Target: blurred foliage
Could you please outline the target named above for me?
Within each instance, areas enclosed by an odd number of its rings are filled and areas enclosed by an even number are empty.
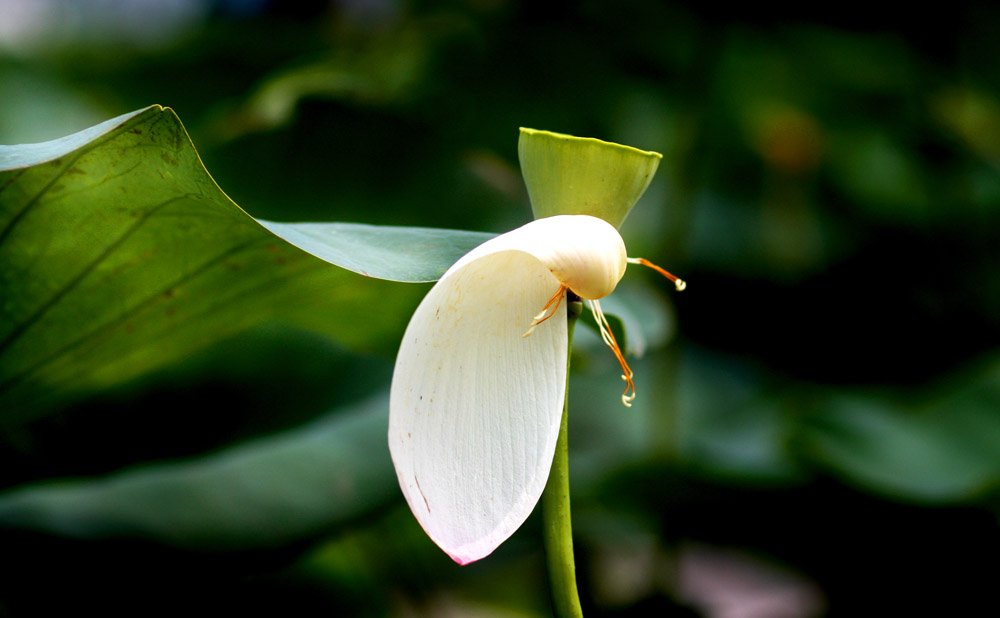
[[[517,126],[528,126],[624,143],[664,154],[657,177],[621,229],[630,250],[686,278],[690,289],[678,296],[650,273],[628,272],[621,319],[651,324],[644,357],[634,362],[639,397],[631,410],[621,409],[615,361],[581,329],[571,396],[571,463],[581,586],[590,615],[713,615],[684,579],[701,555],[689,543],[741,548],[753,558],[795,572],[820,591],[802,611],[834,616],[957,614],[987,602],[997,571],[1000,458],[1000,237],[1000,80],[996,6],[962,2],[908,15],[857,3],[838,8],[698,8],[644,1],[530,4],[492,0],[445,2],[73,2],[3,0],[0,30],[0,143],[42,142],[156,102],[177,109],[219,187],[254,216],[274,221],[342,221],[502,232],[528,220],[531,213],[517,167]],[[2,434],[0,524],[7,573],[0,581],[0,616],[97,607],[106,613],[210,610],[245,613],[327,611],[348,615],[548,615],[538,525],[533,518],[489,560],[457,568],[426,539],[396,492],[378,419],[394,346],[421,288],[387,283],[410,300],[387,297],[342,325],[322,313],[292,326],[249,320],[237,331],[223,319],[212,346],[173,365],[150,371]],[[351,511],[344,478],[363,483],[366,503]],[[341,445],[343,425],[365,433],[356,450]],[[651,318],[644,297],[674,305]],[[285,304],[296,311],[315,289],[302,289]]]

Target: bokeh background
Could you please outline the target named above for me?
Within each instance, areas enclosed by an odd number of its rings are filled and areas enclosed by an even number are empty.
[[[649,258],[690,282],[682,295],[652,273],[630,271],[615,298],[631,323],[639,399],[631,410],[620,407],[616,362],[591,333],[582,332],[574,354],[570,441],[578,572],[587,615],[746,617],[961,615],[994,600],[997,576],[1000,456],[1000,9],[989,3],[951,2],[923,13],[850,2],[833,6],[701,6],[636,0],[575,2],[344,0],[289,3],[263,0],[0,0],[0,144],[50,140],[157,102],[176,110],[217,183],[252,216],[281,221],[347,221],[503,232],[531,218],[515,152],[519,125],[595,137],[664,153],[657,177],[621,229],[631,254]],[[35,615],[90,607],[106,613],[324,613],[349,616],[545,616],[550,614],[537,514],[490,558],[458,568],[424,536],[398,493],[384,441],[387,391],[396,344],[424,287],[416,286],[401,311],[372,306],[371,325],[357,323],[352,346],[276,314],[240,335],[209,346],[185,362],[95,392],[52,415],[5,433],[0,445],[0,615]]]

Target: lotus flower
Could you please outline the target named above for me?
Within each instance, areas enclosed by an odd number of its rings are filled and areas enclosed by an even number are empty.
[[[629,259],[617,227],[650,182],[661,155],[592,139],[522,128],[518,154],[537,220],[481,244],[450,267],[419,305],[406,330],[395,364],[390,397],[389,444],[400,487],[415,517],[432,540],[461,565],[486,557],[522,524],[538,502],[547,481],[560,428],[566,390],[568,339],[565,298],[570,294],[586,300],[604,340],[620,362],[626,387],[621,399],[627,407],[635,396],[632,374],[602,312],[599,300],[614,290],[630,262],[652,266],[684,289],[683,281],[642,259]]]

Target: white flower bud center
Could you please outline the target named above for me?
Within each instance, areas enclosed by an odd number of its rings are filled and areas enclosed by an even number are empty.
[[[536,256],[544,263],[558,280],[581,298],[588,299],[600,299],[612,292],[624,274],[626,267],[626,250],[622,238],[614,227],[601,219],[585,215],[559,215],[538,220],[530,224],[533,232],[540,236]]]

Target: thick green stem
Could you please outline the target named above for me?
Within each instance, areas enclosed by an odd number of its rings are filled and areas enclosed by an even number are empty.
[[[582,310],[581,302],[569,302],[567,307],[568,327],[567,386],[561,424],[551,471],[542,498],[542,507],[546,556],[555,616],[559,618],[582,617],[582,611],[577,590],[573,550],[570,505],[567,438],[569,386],[569,362],[575,325]]]

